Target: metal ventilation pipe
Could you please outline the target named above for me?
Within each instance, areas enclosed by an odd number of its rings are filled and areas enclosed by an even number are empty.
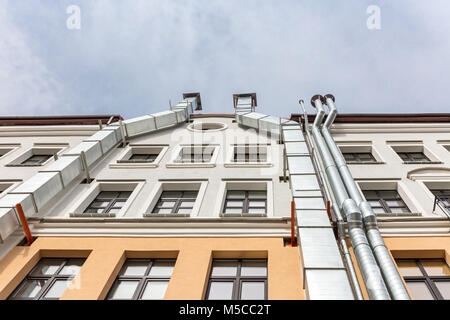
[[[337,218],[338,232],[338,240],[342,250],[350,277],[355,296],[356,296],[357,300],[364,300],[363,294],[361,289],[359,283],[354,266],[347,244],[346,239],[345,226],[345,222],[338,206],[335,200],[333,200],[322,170],[322,165],[319,160],[315,149],[312,143],[312,139],[311,135],[309,131],[309,124],[306,110],[302,99],[299,102],[303,110],[305,117],[305,124],[307,136],[309,142],[311,146],[311,152],[316,163],[320,178],[322,182],[326,196],[328,200],[332,201],[332,206]]]
[[[353,178],[342,154],[331,135],[329,128],[333,122],[337,114],[337,110],[334,104],[335,98],[331,95],[326,95],[324,98],[330,111],[328,118],[321,131],[337,165],[339,171],[346,188],[352,199],[355,201],[362,213],[363,221],[368,239],[382,273],[386,284],[393,299],[398,300],[411,300],[400,275],[398,272],[380,233],[378,228],[376,216],[369,203],[365,201],[356,183]],[[331,122],[327,120],[332,119]]]
[[[322,106],[323,96],[317,95],[311,99],[311,103],[317,110],[317,114],[312,129],[314,140],[325,168],[326,174],[340,210],[344,213],[347,219],[348,231],[354,252],[370,299],[377,300],[389,300],[390,297],[368,242],[363,227],[361,216],[361,211],[354,201],[348,194],[332,156],[320,131],[319,127],[323,120],[325,113]]]

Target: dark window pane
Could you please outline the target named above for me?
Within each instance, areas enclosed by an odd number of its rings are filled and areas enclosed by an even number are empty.
[[[450,269],[449,267],[444,260],[421,260],[421,263],[424,268],[426,272],[429,276],[449,276],[450,278]]]
[[[73,279],[57,279],[51,286],[50,288],[45,295],[46,300],[47,299],[56,299],[61,297],[67,288],[71,283]]]
[[[249,281],[244,281],[243,283],[242,281],[241,296],[241,300],[264,300],[265,298],[265,283],[263,282]]]
[[[442,296],[445,300],[450,300],[450,281],[435,281],[435,283],[438,289]]]
[[[434,299],[427,286],[424,282],[407,282],[408,289],[409,289],[415,301],[416,300],[434,300]]]
[[[148,281],[145,286],[142,296],[140,299],[145,300],[162,300],[164,297],[169,281]]]
[[[423,275],[415,261],[404,261],[400,260],[396,262],[400,272],[403,277],[414,276],[423,276]]]
[[[14,297],[27,298],[35,298],[36,296],[40,291],[46,283],[49,280],[45,279],[41,279],[39,280],[25,280],[22,284],[19,290],[14,295]]]
[[[60,267],[63,262],[63,260],[42,259],[38,264],[33,270],[31,274],[32,275],[54,275]]]
[[[253,276],[266,277],[267,275],[267,263],[266,261],[250,260],[245,260],[242,262],[241,271],[241,276]]]
[[[219,260],[217,260],[213,262],[213,266],[211,274],[212,277],[231,276],[236,276],[237,270],[237,266],[238,262],[233,260],[228,261],[224,260],[225,261]]]
[[[110,294],[109,299],[132,299],[137,287],[139,283],[139,281],[119,280],[118,280],[112,290]]]
[[[144,276],[147,269],[151,261],[147,260],[127,260],[124,264],[121,270],[120,275],[127,276]]]
[[[211,281],[210,285],[209,292],[207,299],[210,300],[230,300],[232,299],[233,287],[233,282],[215,281]]]
[[[158,260],[153,263],[153,264],[149,274],[151,276],[161,276],[170,277],[172,274],[175,265],[175,261],[174,260],[166,261],[162,260]]]

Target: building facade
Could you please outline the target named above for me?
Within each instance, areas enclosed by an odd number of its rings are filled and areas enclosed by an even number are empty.
[[[170,110],[127,120],[117,116],[3,119],[0,129],[0,299],[217,299],[232,300],[376,299],[382,297],[384,287],[388,298],[397,298],[384,273],[380,287],[372,288],[372,273],[360,259],[359,252],[365,245],[355,246],[352,236],[353,220],[338,218],[344,207],[322,154],[311,131],[315,117],[295,113],[288,119],[257,113],[256,94],[234,94],[230,114],[204,114],[199,93],[183,94],[183,100]],[[449,299],[449,257],[450,123],[450,115],[415,115],[392,118],[373,115],[339,115],[329,129],[359,189],[377,216],[379,230],[396,271],[407,295],[413,298]],[[379,260],[378,249],[367,246],[377,264],[387,264]]]

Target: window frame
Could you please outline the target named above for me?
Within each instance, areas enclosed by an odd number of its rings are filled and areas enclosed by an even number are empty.
[[[405,214],[412,213],[411,209],[410,209],[397,190],[363,190],[363,193],[365,198],[368,202],[373,201],[378,201],[385,214]],[[368,198],[364,193],[365,191],[374,192],[378,195],[379,195],[379,193],[383,191],[396,192],[398,196],[398,198],[386,198],[386,199],[380,196],[376,198]],[[388,205],[387,201],[400,201],[405,205],[403,206],[392,206]],[[392,212],[391,208],[405,208],[409,211],[400,213],[396,212]]]
[[[106,296],[106,300],[111,300],[115,301],[120,300],[124,301],[141,300],[146,284],[151,281],[160,282],[166,281],[169,282],[172,277],[173,273],[169,277],[163,276],[150,276],[151,269],[156,261],[173,261],[175,267],[177,259],[175,258],[129,258],[126,259],[109,290]],[[137,281],[139,282],[131,299],[110,299],[113,290],[116,286],[119,281]],[[125,265],[128,261],[148,261],[147,269],[142,277],[134,275],[128,276],[121,275],[122,270]]]
[[[228,259],[218,258],[212,260],[210,269],[209,274],[207,288],[204,300],[210,300],[208,298],[210,291],[212,282],[233,282],[233,287],[231,301],[236,300],[243,301],[241,300],[242,292],[242,282],[264,282],[264,300],[268,300],[268,259],[250,259],[246,258],[238,259]],[[266,262],[266,277],[256,276],[242,276],[241,273],[242,265],[244,261],[262,261]],[[213,277],[212,274],[214,263],[218,261],[236,261],[237,263],[236,276],[223,276]]]
[[[425,283],[431,294],[435,300],[445,300],[437,287],[435,283],[436,281],[441,282],[450,282],[450,276],[430,276],[426,271],[421,262],[422,261],[441,261],[448,265],[445,259],[422,259],[419,258],[415,259],[396,259],[396,264],[400,261],[405,261],[414,262],[418,267],[422,274],[422,276],[402,276],[407,286],[409,282],[416,282]]]
[[[159,144],[131,144],[122,152],[114,163],[109,164],[109,167],[113,169],[121,169],[125,168],[129,169],[144,168],[157,168],[160,164],[165,155],[169,148],[169,145]],[[143,161],[130,161],[130,158],[135,154],[145,154],[146,152],[156,152],[156,150],[160,149],[156,158],[153,162]],[[151,154],[157,154],[153,153]]]
[[[272,153],[274,152],[272,148],[272,144],[269,142],[263,142],[259,143],[236,143],[230,144],[227,150],[226,161],[224,164],[225,168],[256,168],[273,167],[273,160]],[[242,147],[249,148],[253,147],[258,150],[262,147],[266,148],[265,149],[265,154],[266,158],[265,161],[236,161],[235,159],[236,151],[235,153],[237,147]],[[244,153],[250,156],[250,149],[248,152]]]
[[[41,167],[46,165],[52,161],[55,157],[55,155],[59,156],[69,147],[68,144],[58,143],[54,144],[37,144],[29,148],[9,163],[4,166],[9,167]],[[51,156],[46,160],[36,164],[25,164],[23,163],[33,156],[38,155],[51,155]]]
[[[73,275],[60,275],[58,274],[70,260],[82,260],[83,262],[81,269],[86,260],[85,258],[48,258],[42,257],[38,262],[29,272],[16,288],[13,291],[7,299],[10,300],[58,300],[61,298],[45,298],[45,296],[52,287],[54,283],[58,280],[72,280],[79,274]],[[31,298],[24,298],[14,297],[15,294],[19,292],[22,288],[26,281],[30,281],[47,280],[35,297]],[[53,274],[49,275],[32,275],[36,269],[43,260],[62,261],[59,266],[57,270]]]
[[[219,144],[200,143],[196,144],[195,142],[190,144],[181,144],[174,148],[170,162],[166,164],[166,168],[209,168],[216,167],[216,164],[219,152],[220,146]],[[213,148],[213,152],[212,152],[210,160],[205,162],[179,162],[177,161],[180,155],[184,148],[188,147],[195,148],[195,147],[209,147]]]
[[[378,163],[377,159],[376,159],[372,153],[373,152],[342,152],[342,154],[347,164],[374,164]],[[362,154],[366,154],[370,155],[371,160],[361,160],[360,154],[361,156]],[[346,154],[351,154],[355,160],[353,161],[347,160],[345,157]]]
[[[183,209],[188,207],[182,207],[183,199],[192,200],[194,200],[191,210],[191,214],[196,202],[199,194],[199,190],[195,191],[196,190],[172,190],[170,191],[162,191],[161,195],[160,195],[158,200],[151,213],[150,214],[158,215],[159,216],[171,215],[182,216],[180,215],[186,216],[190,216],[190,212],[189,214],[179,213],[179,209]],[[163,213],[155,212],[155,210],[164,209],[169,209],[169,207],[162,207],[157,205],[161,202],[165,202],[162,199],[164,192],[181,192],[181,197],[177,198],[165,198],[170,200],[174,200],[175,202],[174,206],[172,206],[171,211],[170,213]],[[184,194],[188,192],[196,192],[196,194],[195,198],[184,198]]]
[[[237,216],[245,216],[249,217],[253,216],[258,217],[264,216],[263,217],[267,216],[268,207],[267,190],[226,190],[224,205],[222,210],[223,216],[230,216],[228,217]],[[252,199],[251,200],[248,193],[252,191],[263,191],[267,194],[264,200],[260,199],[255,199],[258,201],[264,201],[264,205],[265,213],[249,213],[250,208],[249,203]],[[231,206],[227,206],[228,201],[243,201],[242,212],[240,213],[225,213],[226,209],[231,208],[229,209],[240,208],[242,207]],[[244,198],[229,199],[227,194],[231,191],[244,192]],[[252,207],[255,208],[263,208],[261,207]]]
[[[416,152],[396,151],[398,156],[400,157],[405,164],[414,164],[412,163],[419,164],[423,164],[432,163],[432,161],[423,151],[419,152]],[[418,160],[413,157],[414,154],[421,154],[422,159]]]
[[[112,218],[124,216],[138,195],[145,184],[145,180],[139,181],[98,180],[90,184],[92,185],[86,190],[73,206],[69,210],[68,216],[72,218]],[[124,205],[118,213],[85,213],[85,211],[98,195],[101,191],[131,191],[131,194]]]

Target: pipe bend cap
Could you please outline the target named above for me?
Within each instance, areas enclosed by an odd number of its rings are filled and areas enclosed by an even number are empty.
[[[335,101],[335,97],[331,94],[327,94],[322,98],[326,101],[327,99],[331,99],[334,103]]]
[[[315,108],[316,108],[315,103],[316,100],[319,99],[320,99],[320,100],[323,104],[324,99],[323,96],[319,95],[314,95],[311,99],[311,105]]]

